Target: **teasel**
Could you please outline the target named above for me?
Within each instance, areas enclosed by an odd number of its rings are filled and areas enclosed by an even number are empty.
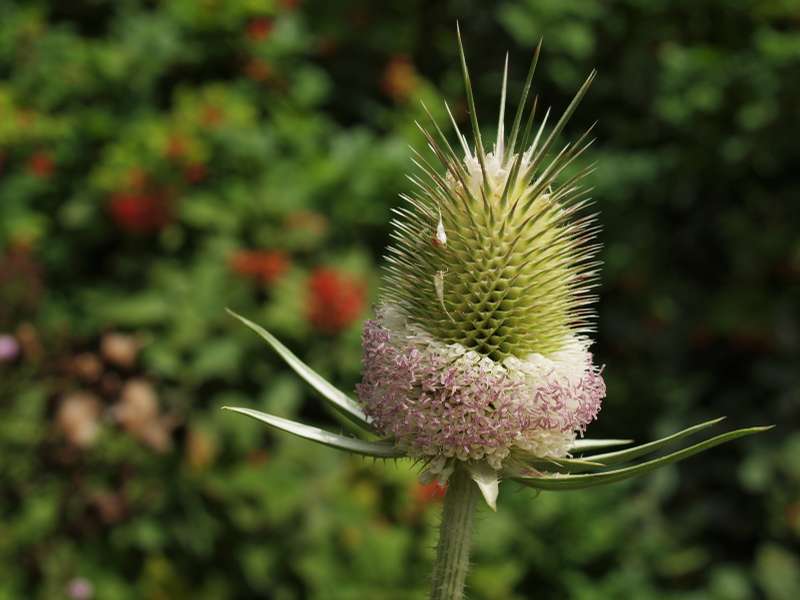
[[[596,418],[607,389],[590,351],[598,270],[597,214],[590,211],[590,188],[584,183],[593,166],[579,164],[591,142],[591,127],[574,141],[559,147],[555,145],[596,74],[592,71],[557,121],[530,92],[542,42],[535,50],[508,136],[505,119],[508,56],[504,68],[496,141],[487,150],[479,127],[468,69],[459,32],[459,52],[471,125],[471,140],[461,132],[449,107],[445,106],[456,137],[453,145],[426,107],[427,123],[419,126],[427,142],[429,158],[414,150],[417,172],[409,177],[415,189],[395,211],[380,300],[375,318],[366,323],[363,335],[363,377],[354,399],[325,381],[264,329],[241,316],[234,315],[260,335],[353,426],[358,437],[340,435],[247,408],[231,408],[289,433],[351,452],[382,459],[410,458],[421,465],[422,479],[449,480],[432,598],[459,597],[466,571],[470,517],[477,490],[495,511],[499,481],[504,478],[538,490],[563,491],[612,483],[646,473],[728,441],[770,428],[756,427],[726,432],[649,460],[636,460],[719,423],[722,418],[702,423],[656,441],[620,450],[607,449],[633,444],[631,439],[583,439],[587,426]]]

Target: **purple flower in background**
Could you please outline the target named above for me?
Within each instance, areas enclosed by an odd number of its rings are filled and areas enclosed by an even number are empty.
[[[85,578],[81,577],[76,577],[69,582],[67,586],[67,595],[72,600],[91,600],[94,596],[94,588],[91,582]]]
[[[0,334],[0,363],[13,361],[19,354],[19,344],[14,336],[7,334]]]

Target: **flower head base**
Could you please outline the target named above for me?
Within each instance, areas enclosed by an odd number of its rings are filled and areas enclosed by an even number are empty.
[[[365,412],[380,430],[393,437],[411,456],[433,458],[433,471],[443,471],[447,459],[485,460],[496,470],[514,447],[541,457],[562,457],[566,455],[578,431],[582,432],[598,412],[605,388],[602,378],[592,364],[585,339],[575,338],[565,341],[564,350],[548,358],[535,353],[523,361],[511,356],[499,362],[455,343],[446,346],[416,325],[406,323],[390,308],[382,308],[377,319],[366,323],[364,335],[364,377],[357,389],[359,397],[365,405]]]

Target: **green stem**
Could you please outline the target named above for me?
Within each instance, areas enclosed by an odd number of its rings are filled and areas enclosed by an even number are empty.
[[[464,586],[469,564],[469,555],[473,517],[478,493],[478,489],[464,468],[456,468],[450,479],[445,499],[436,560],[433,573],[433,587],[430,600],[462,600]]]

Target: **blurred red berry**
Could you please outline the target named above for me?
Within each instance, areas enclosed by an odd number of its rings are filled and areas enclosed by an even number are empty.
[[[290,259],[284,252],[277,250],[242,250],[235,253],[230,260],[230,267],[237,274],[256,279],[265,284],[272,284],[290,268]]]
[[[265,17],[260,17],[251,20],[247,25],[246,30],[247,38],[254,42],[259,42],[268,38],[274,27],[274,23],[272,19]]]
[[[426,484],[417,483],[414,492],[415,501],[422,505],[427,505],[440,500],[444,498],[447,490],[447,484],[442,484],[437,481],[433,481],[433,482]]]
[[[120,228],[130,233],[141,234],[153,233],[161,230],[172,221],[172,208],[168,198],[161,194],[138,192],[121,192],[112,196],[109,206],[111,217]]]
[[[279,6],[286,11],[292,11],[298,8],[300,4],[300,0],[278,0]]]
[[[49,178],[52,174],[55,166],[53,160],[49,154],[45,152],[37,152],[30,157],[28,163],[28,169],[36,177],[43,179]]]
[[[315,328],[325,333],[336,333],[345,329],[359,317],[364,308],[366,291],[363,283],[333,269],[319,268],[313,272],[309,281],[309,287],[310,295],[308,308],[310,321]]]

